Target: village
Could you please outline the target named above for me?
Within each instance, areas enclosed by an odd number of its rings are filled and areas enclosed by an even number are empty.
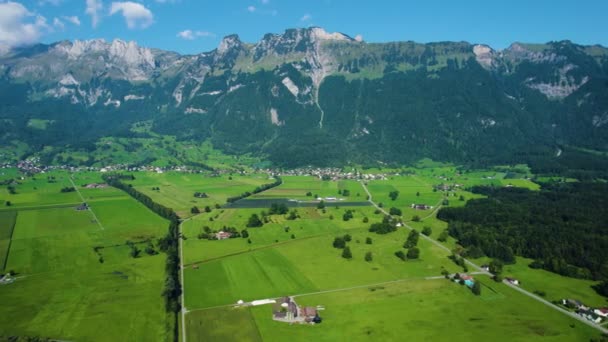
[[[558,303],[569,309],[574,309],[577,314],[587,320],[595,323],[599,324],[603,322],[608,321],[608,307],[596,308],[589,307],[578,300],[572,299],[563,299]]]

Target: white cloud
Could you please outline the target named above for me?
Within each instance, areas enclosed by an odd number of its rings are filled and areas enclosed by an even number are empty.
[[[361,34],[357,34],[354,39],[359,42],[362,42],[363,40],[363,36]]]
[[[300,21],[309,21],[313,18],[312,17],[310,14],[307,14],[303,15],[300,19]]]
[[[81,23],[79,18],[76,16],[62,16],[63,19],[75,25],[80,26]]]
[[[193,31],[188,29],[177,33],[179,34],[176,35],[176,36],[183,39],[188,40],[193,40],[199,37],[217,37],[214,33],[206,31]]]
[[[39,0],[38,3],[39,5],[43,6],[47,4],[52,4],[50,5],[56,6],[60,5],[63,1],[64,0]]]
[[[267,4],[271,1],[269,0],[261,0],[261,3],[266,5]]]
[[[256,7],[254,6],[248,6],[247,8],[247,12],[248,11],[252,13],[256,11]]]
[[[137,28],[146,28],[150,26],[153,22],[153,16],[152,12],[141,4],[135,2],[128,1],[124,2],[112,2],[110,9],[110,16],[120,12],[125,19],[128,28],[132,29]]]
[[[50,29],[44,17],[31,12],[21,4],[16,2],[9,1],[7,2],[0,2],[0,45],[9,46],[15,46],[31,44],[36,42],[42,34],[46,33]]]
[[[61,20],[56,17],[53,20],[53,26],[58,29],[60,30],[64,30],[65,29],[65,25]]]
[[[86,14],[91,16],[92,24],[93,28],[97,27],[98,24],[100,20],[100,16],[99,12],[103,9],[103,5],[101,0],[86,0],[86,8],[85,12]]]

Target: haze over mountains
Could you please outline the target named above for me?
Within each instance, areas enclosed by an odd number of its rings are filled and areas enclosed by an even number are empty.
[[[555,156],[565,147],[605,150],[608,144],[608,49],[601,46],[583,46],[567,41],[533,44],[515,43],[505,50],[497,51],[488,46],[457,42],[420,43],[411,42],[369,43],[314,27],[288,30],[281,34],[268,34],[255,44],[242,42],[237,35],[226,36],[215,50],[195,55],[181,55],[173,52],[141,47],[134,42],[93,40],[42,44],[3,52],[0,61],[0,144],[6,146],[27,144],[26,155],[41,153],[50,161],[59,150],[95,149],[99,138],[106,136],[142,137],[146,134],[130,131],[134,124],[146,121],[156,133],[178,136],[181,140],[211,140],[216,147],[229,153],[251,152],[266,157],[278,166],[337,165],[352,162],[368,164],[413,162],[423,157],[465,163],[508,162],[534,155]],[[32,124],[32,120],[45,123],[42,128]]]

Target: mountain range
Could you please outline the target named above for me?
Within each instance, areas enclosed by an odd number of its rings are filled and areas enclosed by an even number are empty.
[[[608,49],[599,45],[585,46],[566,41],[532,44],[514,43],[504,50],[495,50],[486,45],[463,42],[418,43],[410,41],[382,43],[369,43],[341,33],[329,33],[318,27],[286,30],[283,34],[267,34],[256,44],[242,42],[237,35],[226,36],[215,50],[194,55],[187,55],[139,46],[134,42],[96,40],[52,43],[11,49],[0,54],[0,152],[0,160],[41,154],[51,164],[61,151],[93,151],[101,147],[100,139],[111,135],[135,139],[155,134],[175,136],[179,141],[211,141],[214,147],[231,154],[253,153],[279,166],[410,163],[423,158],[462,163],[493,163],[524,162],[532,156],[558,158],[564,148],[605,151],[608,147]],[[139,132],[132,128],[148,124],[149,132]]]

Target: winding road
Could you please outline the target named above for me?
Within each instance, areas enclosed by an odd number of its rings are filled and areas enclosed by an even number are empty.
[[[548,306],[557,311],[567,315],[587,325],[596,329],[605,334],[608,334],[608,329],[584,318],[573,312],[564,309],[520,287],[503,280],[504,284],[517,291]],[[360,181],[361,184],[368,196],[368,201],[375,207],[386,215],[390,215],[384,209],[380,207],[372,200],[372,196],[367,187],[364,181]],[[420,234],[421,237],[429,241],[439,247],[451,253],[451,250],[439,242],[424,234]],[[478,274],[485,274],[490,276],[494,276],[489,272],[483,271],[481,267],[467,259],[463,258],[466,263],[476,269]],[[414,228],[404,223],[403,225],[407,228],[411,230]],[[441,206],[436,206],[437,211]]]

